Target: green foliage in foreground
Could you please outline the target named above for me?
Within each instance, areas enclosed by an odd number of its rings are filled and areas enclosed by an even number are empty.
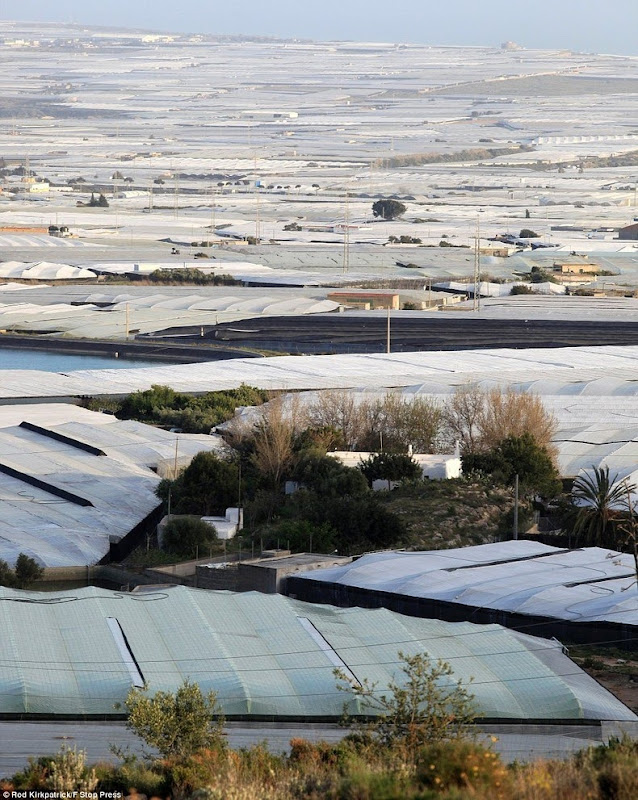
[[[420,749],[427,745],[464,738],[476,715],[473,695],[469,693],[460,680],[453,680],[453,670],[449,663],[439,660],[433,663],[428,656],[422,653],[410,654],[398,653],[401,664],[401,678],[390,680],[387,692],[380,693],[376,685],[365,679],[361,682],[341,669],[336,669],[334,673],[339,682],[338,688],[352,695],[356,701],[362,714],[375,714],[373,718],[363,723],[363,732],[385,748],[402,748],[406,759],[410,760],[416,758]]]
[[[164,758],[186,758],[203,749],[213,749],[226,746],[223,739],[223,719],[216,704],[215,692],[204,694],[198,685],[186,680],[175,693],[159,691],[150,697],[146,687],[142,690],[134,688],[128,694],[125,703],[128,714],[127,727],[139,736],[146,744],[154,749]]]
[[[638,743],[629,739],[611,739],[608,745],[590,748],[563,760],[540,760],[525,764],[505,765],[492,747],[462,739],[428,744],[418,749],[414,758],[406,761],[402,748],[382,747],[363,736],[352,735],[337,743],[292,739],[288,755],[270,753],[263,744],[240,750],[231,750],[221,741],[184,757],[170,756],[157,761],[127,756],[118,767],[104,762],[87,769],[83,762],[77,764],[78,781],[63,784],[65,791],[83,791],[88,784],[94,791],[130,793],[132,787],[149,797],[169,795],[177,800],[369,800],[559,800],[634,800],[638,795]],[[0,791],[51,790],[54,770],[68,750],[56,755],[34,759],[25,770],[0,783]]]

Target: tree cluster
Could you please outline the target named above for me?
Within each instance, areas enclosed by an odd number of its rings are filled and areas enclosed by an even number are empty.
[[[369,399],[357,400],[352,392],[338,390],[322,392],[308,410],[308,418],[314,427],[337,431],[341,449],[357,451],[377,451],[406,453],[411,445],[414,452],[431,453],[440,449],[443,432],[443,410],[436,402],[427,397],[416,396],[411,399],[397,392],[389,392],[379,399]]]
[[[373,203],[372,208],[373,216],[381,218],[388,221],[393,220],[401,216],[407,211],[407,207],[402,202],[392,199],[380,199]]]
[[[155,283],[177,285],[185,284],[192,285],[235,285],[239,282],[227,274],[215,274],[205,273],[196,268],[181,268],[179,269],[159,269],[151,273],[147,276],[150,283]]]
[[[486,452],[492,450],[507,438],[519,438],[528,433],[538,446],[546,448],[552,459],[556,454],[553,440],[557,426],[555,418],[546,410],[540,398],[535,394],[508,389],[502,390],[497,388],[485,390],[473,385],[466,385],[458,388],[444,407],[442,414],[448,440],[458,441],[463,455]]]
[[[89,201],[87,205],[90,207],[97,207],[108,208],[109,204],[107,199],[104,194],[100,193],[98,197],[96,198],[93,192]]]
[[[294,397],[288,402],[280,397],[271,402],[257,420],[241,429],[232,426],[226,434],[235,456],[227,460],[211,453],[200,453],[176,480],[161,482],[158,493],[167,504],[170,491],[172,513],[206,515],[218,513],[242,500],[246,530],[253,536],[258,536],[267,547],[289,542],[293,548],[353,553],[372,548],[393,546],[405,538],[405,526],[370,489],[365,476],[359,469],[346,467],[325,453],[336,441],[342,442],[341,432],[327,426],[313,426]],[[287,496],[284,491],[285,481],[292,481],[299,490]]]
[[[449,451],[459,442],[467,474],[488,476],[496,485],[511,486],[515,475],[519,475],[522,497],[554,496],[560,487],[553,461],[554,421],[535,395],[510,391],[488,390],[471,386],[459,388],[445,405],[438,405],[425,396],[409,398],[397,392],[359,401],[352,392],[322,391],[311,404],[305,404],[299,395],[278,396],[248,416],[234,417],[223,430],[232,458],[201,453],[176,480],[162,482],[158,493],[167,503],[170,490],[173,514],[212,515],[241,501],[245,508],[245,531],[268,547],[289,543],[294,549],[317,549],[350,553],[381,547],[391,547],[407,541],[406,525],[370,487],[375,479],[388,480],[388,490],[396,482],[421,481],[421,470],[408,454],[411,446],[417,452]],[[136,407],[126,409],[138,418],[157,415],[156,405],[180,405],[180,397],[164,386],[130,396]],[[334,449],[364,451],[374,454],[357,469],[347,468],[329,454]],[[297,489],[291,495],[283,492],[287,481]]]
[[[0,559],[0,586],[5,586],[11,588],[26,589],[43,576],[44,570],[34,559],[21,552],[16,561],[15,567],[12,569],[6,561]]]
[[[168,386],[154,385],[151,389],[135,392],[125,397],[114,412],[119,419],[132,419],[168,427],[176,427],[188,433],[209,433],[212,428],[232,418],[235,413],[235,409],[241,406],[256,406],[266,402],[269,396],[266,391],[243,384],[236,389],[211,392],[198,396],[176,392]]]
[[[464,475],[476,472],[491,476],[496,482],[504,485],[513,486],[518,475],[520,492],[524,496],[538,495],[549,498],[554,498],[560,493],[561,488],[558,472],[546,447],[539,445],[531,433],[526,432],[519,436],[511,436],[503,439],[490,449],[480,452],[466,453],[462,460]]]
[[[395,244],[422,244],[422,240],[420,238],[407,235],[402,235],[398,237],[391,234],[388,239],[388,243]]]

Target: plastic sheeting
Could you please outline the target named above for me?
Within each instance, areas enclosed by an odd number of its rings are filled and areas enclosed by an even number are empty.
[[[608,621],[638,626],[638,591],[633,556],[599,548],[585,548],[567,551],[530,541],[520,540],[449,550],[418,552],[391,552],[366,555],[348,565],[296,575],[298,579],[341,584],[366,589],[524,614],[551,617],[578,622]]]
[[[495,625],[455,624],[403,616],[386,610],[340,609],[303,603],[275,594],[215,592],[179,587],[153,593],[125,594],[92,587],[44,595],[0,588],[0,633],[4,644],[0,656],[0,714],[112,715],[140,675],[130,667],[134,663],[151,690],[174,690],[187,678],[199,684],[203,690],[214,690],[225,716],[285,718],[341,717],[345,695],[336,689],[335,664],[341,664],[359,680],[377,681],[381,692],[393,677],[401,679],[398,652],[422,653],[448,661],[455,671],[452,680],[473,681],[472,687],[480,716],[496,719],[589,720],[636,720],[635,715],[564,656],[559,644],[516,633]],[[350,701],[351,713],[362,710]]]
[[[269,389],[309,390],[335,388],[367,388],[410,387],[431,381],[450,388],[472,382],[488,381],[500,385],[518,384],[527,381],[554,378],[563,382],[592,380],[606,376],[628,381],[635,380],[638,363],[638,347],[607,346],[522,350],[502,349],[449,352],[424,352],[312,356],[281,356],[259,359],[236,359],[205,363],[126,370],[126,374],[115,375],[113,370],[77,371],[71,376],[52,373],[46,387],[41,386],[41,375],[26,371],[4,371],[0,397],[62,396],[84,394],[119,394],[148,388],[153,384],[168,384],[178,391],[206,391],[234,388],[247,383]]]
[[[176,434],[134,421],[118,421],[114,417],[63,404],[0,406],[0,463],[19,475],[0,473],[0,558],[13,564],[21,551],[45,566],[85,565],[97,562],[109,552],[110,544],[122,538],[158,506],[155,490],[160,478],[152,468],[165,461],[174,461]],[[178,438],[178,458],[190,460],[197,452],[221,448],[219,437],[180,434]],[[86,506],[59,495],[60,490],[88,502]],[[24,420],[39,426],[43,431],[30,430],[21,425]],[[49,488],[33,486],[27,478],[36,478]],[[82,448],[86,444],[104,454],[95,454]],[[69,441],[60,441],[49,434],[65,436]]]

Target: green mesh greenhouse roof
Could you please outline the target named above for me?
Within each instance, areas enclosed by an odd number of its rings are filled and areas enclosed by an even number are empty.
[[[403,616],[387,610],[341,609],[304,603],[274,594],[215,592],[179,587],[153,593],[127,594],[90,587],[62,593],[43,594],[0,589],[0,714],[77,715],[117,715],[116,703],[121,703],[132,686],[147,682],[151,690],[175,690],[186,678],[216,692],[225,716],[286,719],[340,717],[345,696],[336,690],[333,668],[340,666],[358,679],[368,678],[383,687],[399,671],[398,650],[411,655],[422,651],[450,662],[458,679],[474,679],[472,688],[481,716],[494,719],[591,720],[636,720],[635,715],[564,656],[559,645],[492,625],[455,624]]]

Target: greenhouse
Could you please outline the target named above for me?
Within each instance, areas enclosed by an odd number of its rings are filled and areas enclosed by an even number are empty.
[[[160,481],[158,470],[167,464],[186,466],[197,452],[222,448],[219,437],[197,434],[181,434],[177,443],[175,434],[134,420],[122,421],[111,415],[91,411],[69,404],[3,405],[0,409],[0,559],[13,565],[21,552],[33,558],[43,567],[60,567],[93,564],[99,561],[160,506],[155,490]],[[4,637],[0,630],[0,654]]]
[[[290,576],[286,591],[302,599],[346,605],[384,606],[416,615],[479,621],[494,621],[544,636],[567,635],[579,641],[609,640],[612,636],[635,648],[635,635],[638,624],[638,589],[633,555],[595,547],[566,550],[536,542],[519,540],[449,550],[417,552],[399,551],[366,555],[345,566]],[[551,620],[565,622],[561,627],[551,628]]]
[[[636,716],[566,657],[559,643],[516,633],[495,625],[454,624],[402,616],[387,610],[340,609],[297,602],[280,595],[202,591],[181,586],[129,594],[92,587],[47,595],[0,588],[0,714],[4,716],[81,717],[122,715],[121,705],[131,687],[147,685],[151,691],[176,689],[186,678],[216,692],[222,712],[230,719],[329,720],[340,718],[347,695],[336,689],[335,667],[357,681],[377,682],[380,691],[401,674],[398,653],[427,655],[451,663],[454,680],[471,681],[479,716],[491,720],[564,722],[613,720],[636,722]],[[350,702],[352,714],[365,710]]]

